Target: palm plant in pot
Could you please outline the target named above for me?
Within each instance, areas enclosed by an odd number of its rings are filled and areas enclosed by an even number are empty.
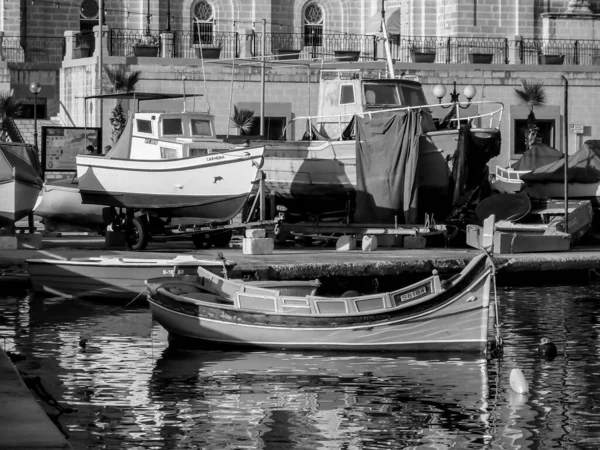
[[[525,140],[525,149],[529,150],[533,144],[537,142],[539,128],[537,125],[537,120],[534,113],[535,108],[542,106],[546,103],[546,93],[542,82],[529,82],[525,80],[522,80],[522,89],[515,89],[515,93],[517,97],[523,104],[527,105],[530,111],[527,118],[527,134]]]
[[[8,91],[0,92],[0,141],[5,142],[10,139],[12,141],[11,135],[14,125],[13,119],[21,116],[23,112],[23,101],[13,96],[12,90]]]
[[[141,79],[142,71],[140,70],[129,72],[124,65],[113,68],[104,66],[105,78],[105,83],[110,91],[114,93],[123,93],[134,92],[138,83]],[[121,135],[127,122],[127,118],[121,103],[122,100],[118,99],[116,105],[111,112],[110,119],[112,130],[112,142],[115,143]]]
[[[248,135],[251,131],[254,120],[255,115],[254,111],[247,109],[242,108],[238,109],[237,106],[234,106],[234,111],[230,118],[230,123],[237,129],[239,135]]]

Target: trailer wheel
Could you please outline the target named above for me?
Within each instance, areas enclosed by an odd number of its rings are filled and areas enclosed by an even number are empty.
[[[194,245],[197,249],[206,249],[210,248],[210,242],[206,235],[206,233],[200,233],[192,235],[192,241]]]
[[[125,239],[128,249],[136,251],[145,249],[149,241],[149,230],[145,220],[135,217],[130,220],[128,220],[125,229]]]
[[[232,230],[224,230],[211,233],[209,240],[209,243],[218,248],[227,247],[231,241],[232,235]]]

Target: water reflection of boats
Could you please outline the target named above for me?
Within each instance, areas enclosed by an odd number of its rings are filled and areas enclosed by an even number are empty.
[[[145,280],[148,287],[148,300],[154,316],[174,338],[181,337],[195,340],[205,348],[219,348],[224,345],[295,349],[367,351],[462,351],[483,352],[487,351],[492,268],[486,254],[478,255],[457,275],[447,280],[441,280],[437,273],[414,284],[390,291],[363,295],[357,292],[339,297],[327,297],[310,294],[288,294],[275,288],[268,289],[255,287],[236,280],[226,280],[199,267],[197,280],[184,277],[167,277]]]
[[[458,448],[469,448],[478,433],[472,432],[487,427],[487,401],[488,391],[487,364],[485,359],[463,359],[462,355],[430,354],[425,359],[421,356],[386,356],[348,355],[337,353],[295,353],[191,351],[168,347],[157,361],[150,382],[150,396],[153,403],[173,405],[173,393],[185,391],[189,394],[166,416],[156,420],[164,426],[164,433],[178,433],[203,449],[229,436],[233,447],[244,442],[252,448],[267,448],[277,442],[287,449],[299,444],[316,446],[328,443],[336,448],[347,448],[350,443],[357,447],[370,441],[387,442],[390,448],[439,448],[427,446],[444,444]],[[157,415],[161,415],[161,408],[156,408]]]

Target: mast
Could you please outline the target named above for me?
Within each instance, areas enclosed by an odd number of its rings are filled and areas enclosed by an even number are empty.
[[[386,56],[386,60],[389,76],[391,79],[395,78],[392,58],[391,57],[391,51],[389,43],[389,39],[385,17],[385,0],[382,0],[381,19],[381,27],[383,34],[383,39]]]

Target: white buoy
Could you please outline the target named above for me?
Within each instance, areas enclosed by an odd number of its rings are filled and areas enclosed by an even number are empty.
[[[510,385],[513,391],[517,393],[522,394],[528,393],[529,389],[528,384],[521,369],[516,368],[512,370],[510,376]]]

